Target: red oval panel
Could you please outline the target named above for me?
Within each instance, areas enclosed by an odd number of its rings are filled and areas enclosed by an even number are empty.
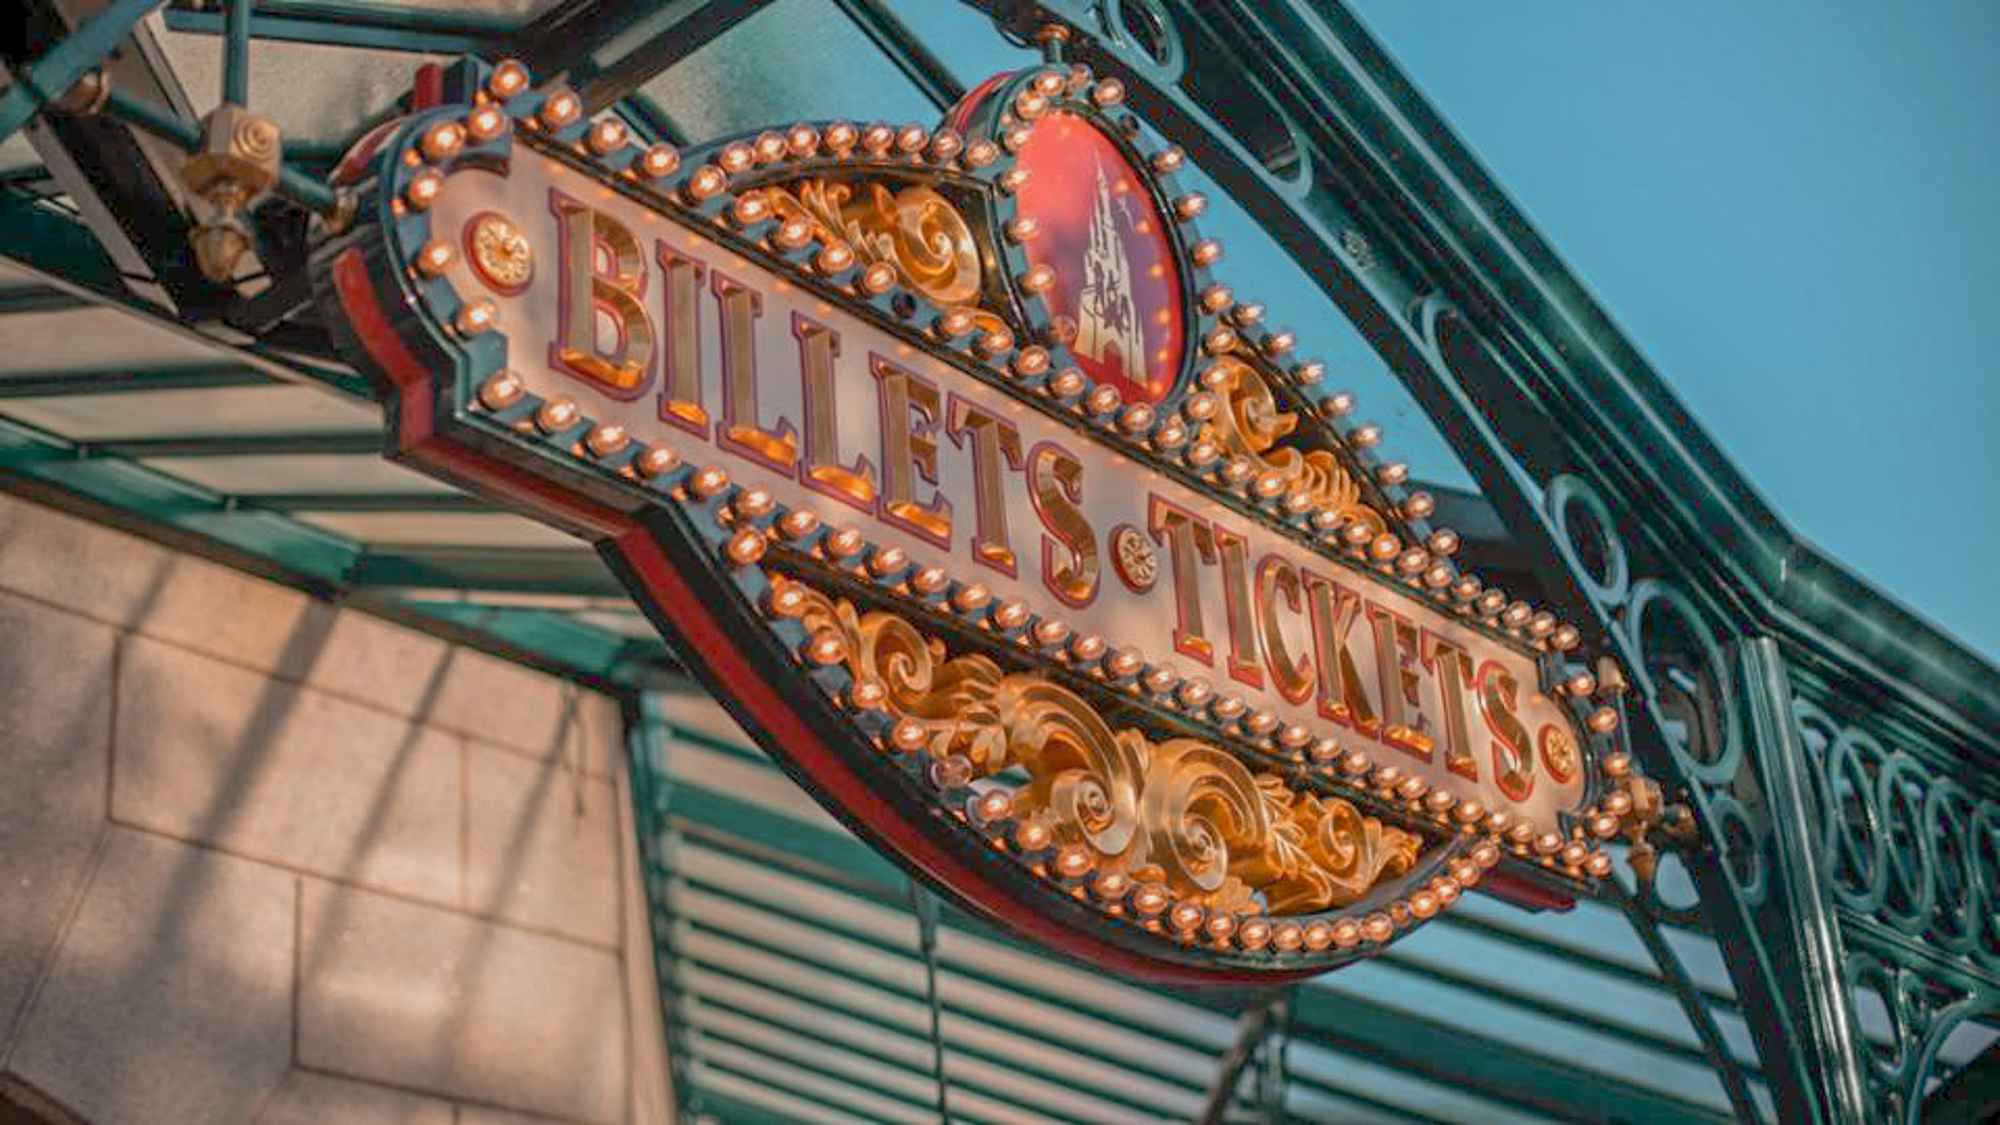
[[[1157,402],[1172,389],[1181,365],[1184,342],[1181,279],[1163,217],[1139,175],[1113,141],[1082,116],[1058,111],[1040,119],[1016,161],[1030,173],[1017,196],[1018,213],[1035,219],[1040,232],[1026,244],[1030,263],[1052,267],[1056,284],[1044,294],[1054,315],[1074,322],[1077,331],[1070,347],[1082,369],[1096,382],[1116,386],[1127,402]]]

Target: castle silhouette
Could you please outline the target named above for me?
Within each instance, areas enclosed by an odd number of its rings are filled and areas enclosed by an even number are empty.
[[[1100,161],[1096,166],[1096,195],[1084,264],[1084,283],[1079,297],[1078,330],[1072,349],[1079,357],[1116,365],[1133,386],[1147,386],[1144,328],[1134,301],[1131,268],[1115,223],[1110,185]]]

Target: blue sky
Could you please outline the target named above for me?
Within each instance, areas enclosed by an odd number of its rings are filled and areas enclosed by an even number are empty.
[[[2000,205],[2000,5],[1986,0],[1935,0],[1897,5],[1841,0],[1617,2],[1349,0],[1352,7],[1664,376],[1705,428],[1793,529],[1991,659],[2000,656],[2000,605],[1991,580],[2000,539],[2000,378],[1993,333],[2000,324]]]

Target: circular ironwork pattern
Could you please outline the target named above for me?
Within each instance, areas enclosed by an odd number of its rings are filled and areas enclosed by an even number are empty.
[[[1694,601],[1673,584],[1653,577],[1632,584],[1622,618],[1623,630],[1643,658],[1632,670],[1638,687],[1663,714],[1662,730],[1681,767],[1704,782],[1719,785],[1735,777],[1741,763],[1742,743],[1736,708],[1727,689],[1731,674],[1719,639]],[[1693,692],[1675,682],[1675,673],[1694,673],[1699,679]],[[1670,637],[1692,646],[1694,651],[1665,644]]]
[[[1925,1119],[1924,1100],[1936,1077],[1943,1046],[1970,1019],[1991,1023],[2000,1012],[1994,998],[1928,978],[1921,971],[1898,963],[1870,949],[1849,953],[1845,965],[1845,977],[1851,984],[1852,1034],[1861,1051],[1879,1121],[1916,1125]],[[1865,1035],[1864,1007],[1889,1025],[1886,1043]]]
[[[1794,699],[1795,720],[1807,753],[1805,775],[1812,789],[1811,833],[1830,891],[1841,906],[1949,951],[1969,954],[1988,966],[2000,967],[2000,913],[1992,909],[2000,878],[2000,801],[1975,794],[1905,751],[1890,749],[1861,726],[1845,724],[1808,700]],[[1653,576],[1631,580],[1628,552],[1606,505],[1587,482],[1569,474],[1552,481],[1545,494],[1549,523],[1570,537],[1562,551],[1635,659],[1633,679],[1682,775],[1694,783],[1689,794],[1723,859],[1722,870],[1747,903],[1760,903],[1766,888],[1768,833],[1731,792],[1748,763],[1722,642],[1700,605],[1672,583]],[[1581,562],[1584,550],[1577,537],[1592,537],[1605,566],[1591,573]],[[1690,694],[1669,678],[1691,672],[1699,685]]]
[[[1830,890],[1843,908],[1874,916],[1887,892],[1891,865],[1876,779],[1891,752],[1858,731],[1834,722],[1801,698],[1799,724],[1809,743],[1804,777],[1813,790],[1807,814]],[[1928,866],[1921,851],[1900,865],[1933,878],[1956,866],[1967,874],[1968,899],[1956,900],[1940,886],[1933,899],[1933,914],[1951,913],[1979,931],[1979,956],[1990,967],[2000,946],[2000,919],[1981,903],[2000,885],[2000,807],[1951,785],[1927,797],[1920,830],[1941,836]],[[1611,509],[1580,479],[1566,474],[1544,481],[1558,552],[1590,599],[1630,668],[1647,664],[1627,611],[1631,575],[1637,565],[1617,535]],[[1109,0],[1091,7],[1104,34],[1092,47],[1122,63],[1127,80],[1150,85],[1147,95],[1213,122],[1228,121],[1227,103],[1217,89],[1182,86],[1185,50],[1169,4]],[[1696,700],[1716,722],[1698,733],[1707,743],[1668,751],[1661,733],[1671,703],[1651,676],[1634,702],[1635,734],[1656,766],[1664,770],[1691,754],[1711,764],[1730,753],[1739,766],[1736,776],[1688,777],[1689,787],[1673,797],[1688,800],[1707,839],[1716,836],[1709,800],[1738,787],[1755,795],[1753,747],[1737,752],[1716,743],[1741,737],[1737,705],[1725,682],[1696,686]],[[1914,1119],[1926,1087],[1927,1059],[1968,1009],[1962,1003],[1929,1008],[1937,1017],[1902,1021],[1921,1042],[1910,1056],[1922,1064],[1871,1084],[1883,1092],[1882,1121]],[[1271,200],[1294,198],[1246,155],[1224,125],[1207,124],[1188,131],[1205,133],[1232,179]],[[1339,214],[1340,206],[1323,187],[1294,205],[1325,214]],[[1941,918],[1930,930],[1932,941],[1951,942],[1952,923]],[[1923,782],[1934,787],[1946,779],[1931,767]],[[1706,617],[1696,614],[1708,638],[1719,636]],[[1737,931],[1733,940],[1759,941],[1753,932]],[[1755,912],[1762,903],[1746,895],[1741,905]],[[1753,843],[1760,853],[1770,845],[1762,837]],[[1172,55],[1161,47],[1171,35]]]
[[[1915,945],[1887,956],[1853,946],[1876,941],[1859,931],[1850,938],[1845,978],[1854,993],[1855,1042],[1861,1044],[1879,1120],[1916,1123],[1944,1041],[1967,1019],[2000,1010],[1992,993],[1949,984],[1916,966],[1925,955],[1968,957],[1991,972],[2000,968],[2000,800],[1974,793],[1959,781],[1804,698],[1794,697],[1793,716],[1805,754],[1810,840],[1828,891],[1842,909],[1879,922]],[[1769,818],[1752,815],[1738,795],[1752,776],[1720,640],[1701,607],[1672,583],[1656,577],[1634,578],[1629,556],[1607,506],[1587,482],[1565,474],[1545,491],[1547,519],[1561,537],[1557,549],[1633,661],[1635,685],[1682,777],[1729,888],[1751,909],[1760,909],[1769,891]],[[1858,1010],[1863,999],[1880,1001],[1892,1028],[1884,1044],[1863,1035]],[[1696,687],[1690,692],[1672,678],[1692,672]]]
[[[1546,509],[1571,576],[1594,602],[1615,606],[1626,601],[1630,572],[1629,558],[1606,503],[1580,478],[1564,473],[1550,482],[1546,495]],[[1572,509],[1580,509],[1588,523],[1573,523]],[[1600,558],[1595,565],[1584,557],[1594,546]]]
[[[1180,33],[1171,14],[1160,0],[1111,0],[1098,6],[1098,20],[1111,43],[1134,48],[1126,57],[1129,61],[1144,63],[1155,81],[1170,83],[1178,81],[1186,57]]]
[[[2000,800],[1979,797],[1954,778],[1940,775],[1907,752],[1887,749],[1867,731],[1841,724],[1816,704],[1799,700],[1794,707],[1814,777],[1823,793],[1812,828],[1831,893],[1843,907],[1878,919],[1909,935],[2000,969],[2000,913],[1994,909],[2000,881]]]

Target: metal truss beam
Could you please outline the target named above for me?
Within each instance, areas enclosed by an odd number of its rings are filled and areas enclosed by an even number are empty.
[[[88,72],[100,65],[143,18],[160,6],[163,0],[116,0],[61,40],[47,44],[39,57],[16,73],[12,86],[0,92],[0,140],[10,137],[48,104],[58,101]]]
[[[1280,1022],[1284,1001],[1280,999],[1257,1007],[1239,1017],[1236,1038],[1219,1063],[1216,1077],[1209,1090],[1203,1110],[1197,1119],[1200,1125],[1222,1125],[1235,1099],[1235,1091],[1256,1053],[1270,1035],[1274,1024]]]
[[[0,317],[16,313],[67,311],[88,307],[90,302],[74,295],[56,289],[37,286],[12,290],[0,290]]]
[[[461,54],[491,54],[520,30],[518,23],[470,11],[440,12],[373,5],[368,6],[288,0],[259,0],[248,22],[249,38],[334,47],[349,47],[451,56]],[[223,12],[195,9],[177,2],[162,15],[167,28],[179,32],[223,36],[227,28]]]
[[[919,38],[880,0],[837,0],[843,12],[905,76],[909,81],[941,110],[953,106],[965,93],[965,87],[937,55]]]
[[[226,330],[208,326],[197,327],[157,304],[138,299],[126,288],[123,273],[86,226],[42,203],[18,198],[0,200],[0,258],[30,274],[42,289],[140,318],[145,324],[212,348],[222,362],[255,370],[275,380],[311,387],[372,405],[376,400],[369,383],[343,364],[308,362],[295,353],[277,354],[256,343],[243,343],[241,335],[223,339]]]
[[[573,80],[587,112],[594,113],[627,96],[662,71],[690,55],[769,5],[773,0],[707,0],[703,3],[678,6],[670,10],[669,20],[640,45],[579,81]],[[580,72],[584,69],[580,62],[572,65]]]
[[[71,458],[75,460],[231,457],[257,455],[348,454],[382,453],[384,437],[377,431],[351,431],[345,432],[263,433],[236,433],[113,439],[77,443]]]
[[[373,493],[259,493],[232,497],[235,508],[291,513],[489,513],[503,510],[480,498],[453,491]]]
[[[536,592],[624,599],[626,593],[595,553],[581,546],[577,548],[407,547],[393,553],[367,553],[357,558],[347,571],[346,580],[355,587],[426,588],[450,588],[489,591]]]
[[[1852,1002],[1846,985],[1841,940],[1816,841],[1811,838],[1814,795],[1805,776],[1806,755],[1796,721],[1785,661],[1774,639],[1755,636],[1735,643],[1736,683],[1751,730],[1757,774],[1774,834],[1772,883],[1765,909],[1756,915],[1764,926],[1765,972],[1770,973],[1794,1046],[1791,1057],[1773,1063],[1795,1071],[1788,1077],[1806,1092],[1816,1121],[1861,1123],[1874,1117],[1863,1082]]]
[[[231,366],[217,366],[138,371],[118,369],[99,371],[68,371],[11,375],[0,379],[0,400],[57,396],[97,395],[136,391],[203,389],[277,385],[277,381],[256,369]],[[6,329],[4,317],[0,317],[0,334]]]
[[[48,106],[86,73],[101,66],[112,89],[128,101],[151,104],[166,116],[188,113],[188,102],[147,28],[137,20],[159,5],[129,0],[107,8],[88,23],[74,29],[57,0],[28,0],[19,7],[19,51],[41,53],[25,72],[47,76],[34,82],[20,82],[0,98],[16,103],[0,115],[0,136],[26,125],[28,137],[58,187],[71,198],[104,249],[117,264],[117,290],[133,290],[173,305],[189,317],[212,317],[228,298],[228,290],[207,280],[196,265],[188,237],[192,225],[182,207],[182,190],[174,173],[179,160],[163,143],[105,115],[48,111]],[[15,55],[16,66],[29,56]]]
[[[1307,987],[1298,991],[1292,1034],[1378,1063],[1560,1120],[1608,1125],[1681,1125],[1729,1122],[1729,1116],[1639,1084],[1615,1078],[1435,1019],[1365,998]]]

